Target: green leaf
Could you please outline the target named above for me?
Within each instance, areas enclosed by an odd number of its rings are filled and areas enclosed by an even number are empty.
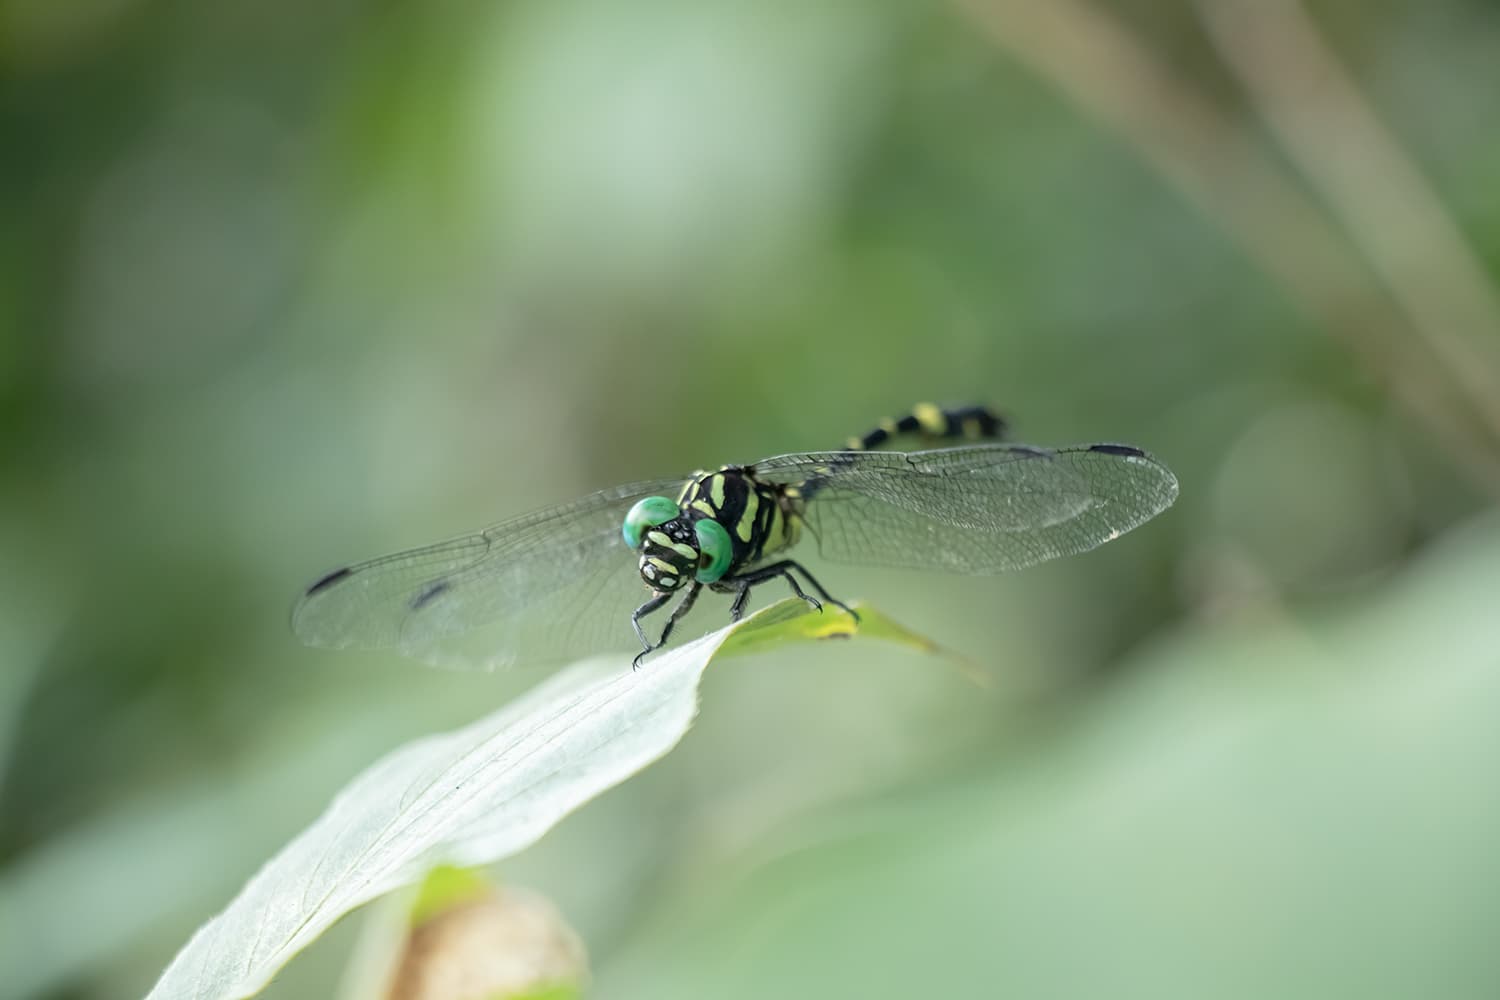
[[[524,994],[511,994],[501,997],[496,996],[493,1000],[576,1000],[583,996],[581,987],[572,983],[562,983],[543,986]]]
[[[742,652],[851,631],[834,616],[813,612],[800,600],[787,600],[646,662],[638,672],[619,659],[586,661],[568,668],[513,703],[460,730],[417,740],[389,754],[344,787],[324,814],[262,867],[224,911],[201,927],[166,970],[149,997],[240,998],[258,993],[287,961],[348,912],[388,892],[417,881],[437,865],[477,866],[492,863],[530,846],[568,813],[662,757],[684,736],[696,712],[698,682],[707,664],[721,651]],[[862,613],[873,636],[935,649],[867,608]]]
[[[419,926],[438,914],[465,903],[484,898],[492,892],[492,884],[483,871],[443,864],[430,871],[419,887],[417,895],[410,908],[409,922],[412,927]]]
[[[760,652],[784,643],[811,640],[843,640],[857,636],[886,641],[947,659],[970,681],[984,687],[993,686],[993,680],[978,664],[909,629],[867,604],[857,602],[852,606],[859,617],[857,622],[851,615],[830,607],[825,608],[823,614],[809,613],[801,601],[788,600],[764,610],[765,619],[756,629],[733,633],[722,645],[718,654],[721,658],[748,652]]]

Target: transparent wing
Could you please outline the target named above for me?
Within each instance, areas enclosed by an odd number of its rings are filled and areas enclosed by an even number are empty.
[[[292,629],[306,644],[329,647],[393,648],[443,666],[485,667],[506,663],[522,654],[551,660],[577,653],[638,647],[628,614],[649,596],[636,571],[637,559],[620,536],[625,511],[641,497],[657,494],[675,495],[684,480],[666,479],[626,485],[499,523],[477,533],[348,566],[328,574],[307,588],[292,609]]]
[[[1128,445],[1092,444],[1054,450],[1024,445],[992,443],[920,452],[829,452],[782,456],[754,465],[755,476],[772,483],[799,484],[808,500],[805,519],[823,557],[838,562],[980,574],[997,573],[1092,549],[1152,518],[1175,502],[1179,484],[1169,469],[1146,452]]]

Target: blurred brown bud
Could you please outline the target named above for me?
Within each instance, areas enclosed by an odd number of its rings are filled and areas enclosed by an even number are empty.
[[[391,1000],[498,1000],[535,997],[560,998],[580,996],[587,981],[587,958],[583,944],[550,901],[536,893],[508,888],[493,889],[460,901],[421,920],[411,930],[386,996]]]

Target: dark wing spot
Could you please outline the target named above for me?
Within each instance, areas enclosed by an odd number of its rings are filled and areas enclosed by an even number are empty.
[[[1147,457],[1145,452],[1132,446],[1120,444],[1093,444],[1087,449],[1093,452],[1128,457],[1137,457],[1142,458]]]
[[[339,581],[352,575],[352,571],[348,566],[334,571],[319,579],[307,588],[306,595],[310,597],[330,587]]]
[[[419,611],[438,597],[452,589],[451,581],[441,580],[427,586],[410,602],[411,611]]]

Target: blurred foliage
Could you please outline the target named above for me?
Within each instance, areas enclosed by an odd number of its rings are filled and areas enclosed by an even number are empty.
[[[1402,158],[1382,174],[1352,118],[1308,98],[1322,141],[1298,148],[1244,69],[1268,34],[1225,28],[1226,9],[1265,29],[1290,3],[705,2],[446,4],[3,0],[0,18],[0,961],[17,995],[85,997],[142,994],[182,942],[361,766],[408,737],[470,720],[539,678],[426,673],[393,659],[300,650],[285,629],[290,597],[321,570],[634,478],[834,443],[918,399],[994,402],[1037,444],[1118,438],[1150,448],[1179,473],[1183,496],[1168,516],[1094,554],[995,581],[839,570],[824,583],[880,605],[1002,679],[987,697],[909,653],[832,645],[710,672],[701,722],[677,755],[579,814],[515,863],[516,878],[553,896],[589,946],[599,996],[674,989],[841,994],[881,981],[975,993],[1001,970],[1017,993],[1090,993],[1127,965],[1158,996],[1241,980],[1244,995],[1494,995],[1500,972],[1474,940],[1493,940],[1500,877],[1465,831],[1494,831],[1494,782],[1436,779],[1461,762],[1487,775],[1500,644],[1479,618],[1448,635],[1448,607],[1491,579],[1449,536],[1492,502],[1497,480],[1493,326],[1478,320],[1500,245],[1500,136],[1490,125],[1500,10],[1482,0],[1308,3],[1308,13]],[[1249,172],[1196,188],[1172,156],[1205,122],[1178,118],[1184,136],[1102,121],[1097,104],[1146,92],[1209,106],[1336,238],[1325,248],[1258,207]],[[1303,654],[1333,609],[1403,655],[1341,654],[1331,682]],[[349,955],[342,927],[288,969],[270,996],[326,996]],[[1162,90],[1140,89],[1088,29],[1105,17],[1161,71]],[[1193,772],[1203,746],[1169,736],[1220,719],[1235,757],[1169,784],[1134,761]],[[1110,800],[1137,811],[1105,844],[1089,833]],[[1416,571],[1428,582],[1421,610],[1385,618]],[[1449,233],[1478,276],[1467,282],[1427,236]],[[1431,186],[1433,203],[1404,201],[1389,175]],[[1001,914],[976,900],[987,889],[1020,907]],[[1356,749],[1377,770],[1339,768]]]

